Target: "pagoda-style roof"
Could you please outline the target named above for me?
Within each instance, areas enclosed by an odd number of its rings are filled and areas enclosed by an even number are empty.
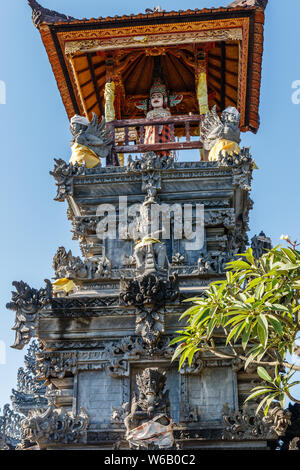
[[[104,115],[104,88],[107,81],[114,80],[118,88],[117,103],[117,119],[141,118],[145,115],[134,106],[136,101],[147,97],[157,65],[158,55],[162,76],[169,90],[184,96],[182,102],[175,107],[171,114],[199,114],[195,83],[195,72],[197,59],[204,61],[207,75],[209,106],[217,105],[218,112],[230,105],[238,108],[241,114],[241,130],[256,132],[259,126],[259,103],[263,41],[264,9],[268,0],[238,0],[225,7],[210,9],[180,11],[148,10],[142,14],[126,15],[102,18],[76,19],[44,8],[34,0],[27,0],[33,11],[33,20],[40,33],[50,61],[69,119],[75,114],[91,116],[93,111],[99,115]]]

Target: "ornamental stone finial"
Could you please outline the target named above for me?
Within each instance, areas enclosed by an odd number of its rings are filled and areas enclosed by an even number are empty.
[[[268,3],[268,0],[236,0],[234,1],[227,6],[232,8],[240,6],[241,7],[259,7],[265,9]]]
[[[47,9],[42,6],[35,0],[28,0],[28,3],[32,10],[32,19],[34,24],[36,28],[39,28],[39,25],[43,22],[51,23],[55,23],[59,21],[71,21],[75,20],[75,18],[62,14],[52,10]]]

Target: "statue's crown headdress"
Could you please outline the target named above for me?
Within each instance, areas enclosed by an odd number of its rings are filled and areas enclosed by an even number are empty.
[[[162,93],[163,95],[163,96],[167,97],[167,91],[166,87],[162,82],[160,78],[155,78],[152,86],[150,90],[150,97],[151,97],[153,93]]]
[[[239,121],[240,119],[240,114],[238,110],[235,107],[229,106],[222,112],[222,117],[223,117],[227,114],[231,114],[235,116],[236,121]]]
[[[76,123],[87,126],[90,124],[89,120],[85,117],[76,114],[70,119],[71,124],[75,124]]]

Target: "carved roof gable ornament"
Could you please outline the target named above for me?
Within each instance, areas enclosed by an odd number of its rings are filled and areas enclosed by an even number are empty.
[[[147,8],[145,9],[145,13],[150,13],[161,12],[165,12],[159,4],[158,6],[151,8]]]
[[[35,26],[37,28],[39,27],[40,23],[44,22],[55,23],[53,22],[64,21],[69,21],[76,20],[74,17],[68,16],[57,12],[52,10],[47,9],[42,6],[35,0],[28,0],[28,4],[32,9],[32,19]]]
[[[227,6],[232,8],[237,7],[239,6],[244,8],[251,7],[259,7],[265,9],[268,3],[268,0],[236,0],[234,1]]]

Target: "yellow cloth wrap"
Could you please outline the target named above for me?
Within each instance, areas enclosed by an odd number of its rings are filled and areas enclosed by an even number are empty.
[[[73,289],[76,287],[73,281],[66,278],[62,278],[57,280],[52,284],[54,293],[62,291],[64,291],[67,293],[68,293]]]
[[[207,81],[207,77],[205,72],[201,72],[198,77],[197,92],[197,96],[199,107],[199,108],[200,115],[206,114],[209,110],[208,103],[208,98]]]
[[[70,159],[70,163],[74,165],[76,163],[81,166],[81,165],[85,164],[87,168],[92,168],[100,164],[101,166],[101,161],[97,154],[87,147],[83,145],[76,143],[74,143],[71,148],[72,152],[72,155]]]
[[[135,245],[134,250],[136,250],[141,247],[144,246],[157,243],[164,244],[161,241],[155,238],[149,237],[145,237],[141,240],[138,240]]]
[[[219,158],[220,151],[223,157],[224,155],[225,157],[226,153],[233,156],[233,153],[237,153],[237,155],[240,151],[240,147],[236,142],[230,141],[226,139],[222,139],[216,143],[212,148],[210,151],[208,159],[210,161],[217,161]]]

